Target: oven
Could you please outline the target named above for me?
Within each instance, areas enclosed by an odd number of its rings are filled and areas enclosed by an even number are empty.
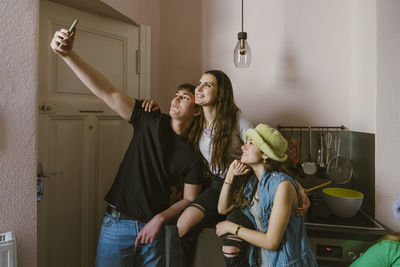
[[[329,209],[322,200],[318,201],[313,200],[310,209],[305,218],[308,237],[310,245],[316,256],[320,267],[325,267],[348,266],[356,259],[360,256],[379,239],[389,232],[380,223],[371,217],[365,212],[361,210],[354,216],[349,218],[338,217],[330,213]]]

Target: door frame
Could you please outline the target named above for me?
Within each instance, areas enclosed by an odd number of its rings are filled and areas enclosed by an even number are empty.
[[[152,96],[150,91],[151,85],[150,81],[151,77],[150,75],[151,71],[151,27],[147,25],[139,24],[139,52],[137,57],[138,61],[137,63],[139,66],[140,73],[139,74],[139,98],[143,98],[148,99]]]
[[[135,26],[139,28],[139,38],[138,49],[136,52],[136,62],[131,62],[134,66],[136,63],[136,71],[138,75],[138,91],[137,98],[150,98],[150,91],[151,85],[150,81],[151,76],[150,73],[151,51],[151,27],[147,25],[139,25],[120,20],[121,22],[130,24]],[[89,13],[106,18],[109,18],[95,13],[82,10]],[[40,89],[38,86],[38,99],[40,94]],[[47,162],[42,162],[47,166]],[[36,158],[37,162],[40,158]],[[83,242],[88,246],[87,242]],[[40,102],[39,106],[43,104]],[[37,137],[40,136],[38,132]],[[38,124],[40,119],[38,118]],[[76,8],[77,7],[71,7]],[[39,69],[39,63],[38,66]],[[88,247],[85,248],[88,249]]]

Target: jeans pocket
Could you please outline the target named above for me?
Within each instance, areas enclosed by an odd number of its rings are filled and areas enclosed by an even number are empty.
[[[102,226],[111,226],[114,222],[114,220],[112,216],[108,214],[107,213],[104,217],[103,221]]]

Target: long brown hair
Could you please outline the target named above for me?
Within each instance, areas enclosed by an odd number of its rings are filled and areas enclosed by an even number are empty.
[[[244,191],[244,189],[249,180],[254,174],[255,173],[251,170],[250,172],[242,176],[235,179],[234,186],[232,194],[232,203],[235,207],[239,207],[243,205],[247,206],[251,206],[253,201],[252,201],[255,194],[256,190],[253,190],[251,197],[249,199],[245,196]],[[265,171],[269,173],[275,171],[277,171],[282,172],[287,174],[287,170],[284,166],[282,162],[277,161],[273,160],[269,157],[266,161]]]
[[[240,110],[236,105],[234,101],[233,90],[231,82],[228,76],[223,72],[219,70],[210,70],[205,72],[205,74],[211,74],[216,78],[218,91],[217,95],[216,116],[215,120],[212,125],[213,132],[212,145],[212,152],[211,161],[208,167],[212,170],[219,169],[219,174],[223,173],[228,169],[230,162],[231,164],[228,154],[228,149],[232,139],[232,134],[236,126],[237,114]],[[203,112],[194,123],[189,134],[189,143],[199,152],[199,143],[205,123]]]

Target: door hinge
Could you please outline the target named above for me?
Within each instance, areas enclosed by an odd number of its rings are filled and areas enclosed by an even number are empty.
[[[139,75],[140,75],[141,63],[140,50],[136,50],[136,74]]]

